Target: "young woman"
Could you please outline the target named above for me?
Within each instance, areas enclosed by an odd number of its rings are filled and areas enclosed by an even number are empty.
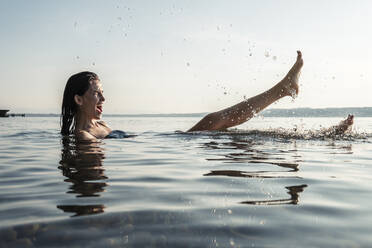
[[[80,140],[88,140],[101,139],[112,136],[114,133],[110,127],[104,122],[100,120],[102,114],[104,100],[102,85],[98,77],[95,73],[86,71],[78,73],[70,77],[66,85],[63,98],[61,121],[61,135],[75,134],[76,138]],[[297,60],[284,78],[270,89],[258,95],[248,99],[228,108],[207,115],[188,131],[226,130],[226,129],[243,123],[250,119],[257,113],[276,101],[286,96],[292,96],[297,95],[299,90],[298,81],[300,71],[303,65],[303,61],[301,52],[297,50]],[[353,116],[349,115],[347,119],[343,121],[337,126],[330,128],[337,134],[344,133],[353,123]],[[124,132],[120,133],[125,136]]]
[[[65,87],[62,105],[61,124],[61,134],[64,135],[74,134],[80,140],[91,140],[104,138],[112,132],[111,128],[107,126],[105,122],[100,121],[103,109],[103,104],[105,100],[103,93],[102,86],[98,77],[94,72],[80,72],[70,77]]]

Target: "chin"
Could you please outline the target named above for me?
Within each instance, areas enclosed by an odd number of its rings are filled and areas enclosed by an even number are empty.
[[[102,116],[102,114],[97,114],[99,115],[95,115],[94,119],[100,120]]]

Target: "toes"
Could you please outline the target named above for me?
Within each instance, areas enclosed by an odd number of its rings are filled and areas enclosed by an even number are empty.
[[[349,114],[347,118],[346,118],[344,122],[345,122],[346,125],[352,125],[353,123],[354,116],[350,114]]]
[[[353,117],[353,115],[349,115],[348,118],[348,122],[351,124],[349,125],[353,124],[354,115]]]
[[[298,49],[297,54],[297,59],[300,59],[302,56],[301,50],[300,52]]]

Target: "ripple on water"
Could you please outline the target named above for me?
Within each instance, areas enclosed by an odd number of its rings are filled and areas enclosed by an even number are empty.
[[[0,142],[0,203],[0,247],[27,247],[85,246],[94,247],[141,247],[145,246],[166,247],[245,247],[249,246],[264,247],[325,247],[356,246],[367,247],[372,241],[370,223],[372,205],[369,199],[371,194],[371,140],[353,134],[343,137],[321,137],[288,129],[219,132],[185,133],[171,133],[145,132],[134,138],[105,140],[94,144],[82,144],[61,139],[56,130],[51,129],[45,132],[23,130],[18,126],[7,134],[2,131]]]

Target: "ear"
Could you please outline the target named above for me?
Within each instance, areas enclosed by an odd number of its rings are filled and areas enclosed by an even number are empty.
[[[74,100],[77,105],[80,106],[83,104],[83,100],[82,97],[76,94],[74,97]]]

